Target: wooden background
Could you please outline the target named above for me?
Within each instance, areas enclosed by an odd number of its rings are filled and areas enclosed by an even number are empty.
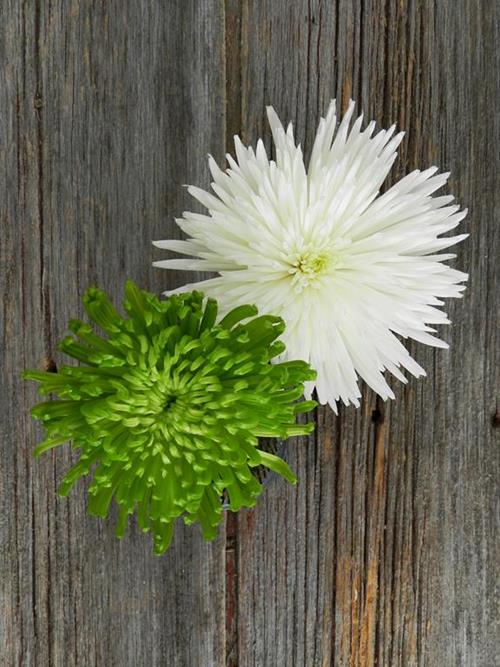
[[[346,665],[494,667],[499,664],[499,451],[495,391],[498,377],[500,98],[500,2],[488,0],[2,0],[0,30],[0,183],[3,364],[0,523],[1,611],[1,666],[30,665],[308,667]],[[69,447],[31,458],[41,432],[27,414],[35,399],[35,387],[19,379],[26,366],[53,368],[63,360],[55,349],[69,318],[83,314],[79,299],[86,286],[97,283],[119,299],[126,276],[157,292],[182,283],[184,277],[153,269],[151,240],[180,234],[172,219],[192,203],[181,184],[208,185],[207,152],[221,161],[234,133],[253,143],[261,134],[270,145],[263,109],[271,102],[284,119],[294,120],[297,137],[310,148],[317,121],[335,95],[343,107],[352,96],[367,115],[386,127],[393,121],[408,132],[392,177],[435,164],[452,172],[449,189],[470,212],[462,228],[472,235],[460,248],[456,266],[472,275],[464,300],[448,304],[453,325],[444,332],[450,351],[411,347],[429,377],[396,388],[397,401],[383,404],[366,389],[361,409],[318,409],[316,436],[287,444],[286,457],[301,479],[297,489],[272,476],[256,510],[229,517],[215,544],[204,544],[197,530],[179,526],[171,550],[162,558],[153,557],[151,540],[133,530],[122,543],[114,539],[114,524],[85,516],[85,485],[80,483],[68,500],[58,499],[55,490],[72,457]]]

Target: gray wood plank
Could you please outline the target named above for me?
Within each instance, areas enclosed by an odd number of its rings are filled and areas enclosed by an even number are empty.
[[[85,516],[85,484],[79,484],[68,500],[57,499],[55,487],[74,458],[66,448],[34,460],[31,452],[40,435],[27,411],[35,401],[35,388],[19,381],[23,367],[58,364],[64,361],[54,348],[66,328],[68,318],[83,315],[79,298],[88,285],[99,284],[119,300],[126,276],[157,292],[181,281],[152,269],[152,239],[175,234],[173,219],[189,201],[181,185],[187,182],[207,183],[206,153],[222,157],[224,145],[224,100],[223,9],[221,1],[131,2],[61,1],[22,3],[12,0],[2,6],[2,223],[6,239],[2,241],[3,331],[5,338],[5,379],[2,391],[3,421],[1,542],[2,594],[2,665],[216,665],[224,661],[224,534],[214,544],[206,545],[196,529],[179,526],[172,548],[163,558],[153,557],[151,540],[132,527],[123,543],[114,538],[114,524]]]
[[[500,565],[498,412],[494,394],[498,383],[498,230],[499,52],[499,5],[476,1],[316,0],[241,2],[237,0],[177,0],[167,3],[64,1],[22,3],[5,1],[0,29],[0,144],[3,383],[1,397],[2,472],[0,490],[0,663],[18,665],[288,665],[447,665],[489,667],[497,661],[500,620],[495,575]],[[113,524],[87,517],[82,483],[67,501],[56,499],[57,483],[74,458],[69,451],[52,452],[36,462],[30,454],[41,433],[27,415],[36,391],[18,378],[24,366],[52,366],[63,361],[54,349],[70,316],[83,313],[78,299],[85,287],[96,282],[120,299],[123,280],[129,276],[156,292],[182,283],[187,277],[152,270],[150,239],[179,234],[171,218],[192,204],[180,184],[207,185],[206,152],[220,160],[235,131],[250,143],[263,134],[269,144],[264,109],[271,102],[284,119],[294,119],[297,135],[309,148],[317,121],[334,95],[345,105],[350,95],[383,126],[395,121],[408,132],[393,177],[434,163],[453,172],[449,188],[471,210],[465,226],[472,236],[460,249],[456,265],[472,273],[465,301],[448,304],[454,326],[445,333],[450,352],[411,347],[429,378],[396,389],[397,401],[384,405],[366,390],[362,409],[318,410],[316,436],[287,444],[287,458],[301,479],[296,489],[271,476],[257,508],[232,519],[215,544],[205,545],[194,529],[179,527],[172,549],[161,560],[152,556],[150,540],[132,529],[122,543],[115,541]]]
[[[265,125],[265,104],[273,104],[283,119],[295,121],[296,135],[309,148],[317,120],[332,96],[345,103],[351,95],[369,116],[384,126],[396,121],[407,133],[393,177],[434,164],[453,172],[448,189],[471,211],[463,227],[472,237],[458,249],[457,266],[472,273],[465,300],[447,304],[454,325],[443,334],[451,346],[449,353],[411,346],[416,358],[428,371],[427,379],[396,388],[396,402],[382,404],[367,390],[361,410],[342,409],[337,419],[329,409],[319,409],[316,438],[287,445],[288,459],[300,478],[297,490],[274,478],[255,510],[241,514],[237,538],[239,658],[233,665],[442,665],[490,667],[498,661],[499,611],[495,575],[499,568],[499,447],[494,430],[495,390],[498,385],[498,183],[500,124],[497,108],[500,97],[498,74],[499,4],[468,0],[431,2],[370,1],[325,3],[317,0],[292,3],[264,1],[244,4],[241,16],[241,132],[250,143],[263,134],[269,146],[270,133]]]

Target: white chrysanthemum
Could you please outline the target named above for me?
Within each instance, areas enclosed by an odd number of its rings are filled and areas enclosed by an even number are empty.
[[[186,286],[181,290],[197,288],[216,298],[225,312],[242,303],[256,303],[260,312],[281,315],[286,322],[286,357],[306,359],[318,372],[316,387],[319,401],[335,408],[336,400],[359,405],[359,376],[384,399],[394,396],[383,374],[386,369],[405,383],[401,367],[418,377],[426,373],[411,357],[399,338],[409,338],[441,348],[448,345],[431,334],[436,331],[428,325],[450,323],[440,307],[444,297],[459,297],[467,275],[444,264],[455,255],[436,253],[468,236],[440,237],[457,226],[467,213],[450,204],[453,196],[430,196],[446,182],[448,174],[435,175],[438,168],[412,172],[380,196],[379,190],[396,157],[403,133],[394,136],[395,127],[374,134],[375,122],[362,131],[362,115],[348,130],[355,105],[352,101],[338,128],[334,100],[325,118],[320,120],[307,172],[300,146],[296,146],[291,125],[285,131],[272,107],[267,110],[275,145],[276,160],[269,160],[261,139],[255,151],[235,139],[237,162],[228,154],[229,169],[222,171],[211,157],[209,161],[215,196],[193,186],[188,191],[209,210],[208,216],[186,211],[177,223],[190,239],[159,241],[154,244],[198,259],[173,259],[154,263],[163,268],[219,272],[219,277]]]

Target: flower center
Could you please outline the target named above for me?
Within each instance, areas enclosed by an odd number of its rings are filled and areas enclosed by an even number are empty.
[[[321,250],[307,249],[291,254],[288,261],[290,265],[288,272],[292,277],[292,282],[297,292],[301,292],[305,288],[309,286],[319,288],[319,278],[332,266],[333,260],[332,256],[327,251]]]
[[[169,395],[166,399],[163,406],[163,411],[166,412],[175,405],[175,404],[177,400],[177,396],[173,395]]]
[[[170,387],[166,387],[162,382],[156,378],[150,383],[150,387],[145,392],[138,392],[136,399],[136,415],[141,422],[144,419],[146,423],[150,424],[152,420],[159,425],[166,423],[172,418],[173,413],[177,412],[179,405],[180,393],[174,390]]]

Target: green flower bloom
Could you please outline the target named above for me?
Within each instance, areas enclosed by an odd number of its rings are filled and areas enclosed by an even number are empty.
[[[90,288],[83,300],[88,315],[108,336],[99,337],[87,323],[70,321],[70,330],[78,337],[65,337],[59,349],[85,365],[61,367],[57,373],[28,371],[24,377],[40,382],[40,394],[56,393],[60,399],[35,405],[32,414],[43,422],[48,437],[35,449],[38,454],[71,439],[81,458],[62,480],[60,494],[66,496],[75,481],[95,468],[89,492],[89,513],[105,518],[113,496],[120,508],[117,536],[123,537],[128,518],[136,509],[140,529],[154,533],[155,553],[161,554],[169,547],[176,518],[182,516],[186,524],[200,522],[205,539],[213,539],[222,516],[221,496],[227,495],[231,511],[254,505],[262,487],[251,469],[263,465],[295,483],[295,477],[283,459],[258,449],[258,437],[285,437],[310,433],[314,424],[296,424],[296,414],[311,411],[315,401],[296,402],[303,394],[303,382],[315,379],[315,373],[303,360],[273,364],[269,361],[284,351],[284,344],[277,339],[285,328],[282,319],[268,315],[257,317],[257,308],[249,305],[237,307],[216,324],[217,303],[197,291],[161,300],[130,282],[126,283],[124,307],[129,318],[124,320],[101,290]]]

